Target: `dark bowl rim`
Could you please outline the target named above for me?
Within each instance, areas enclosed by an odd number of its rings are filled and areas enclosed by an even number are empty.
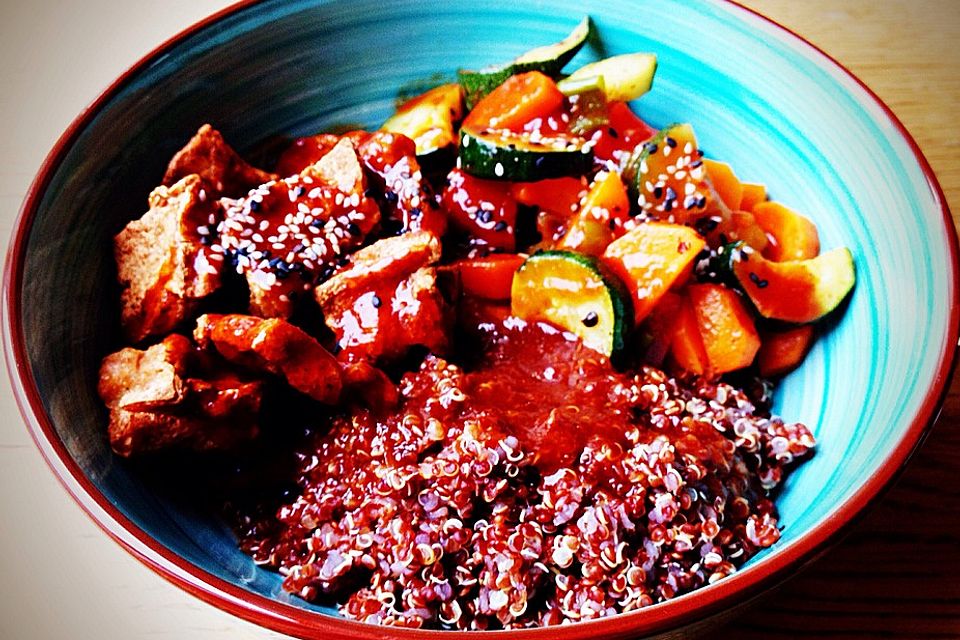
[[[4,268],[2,300],[2,335],[8,373],[21,414],[40,452],[62,485],[92,520],[127,551],[165,579],[193,595],[232,614],[271,629],[303,638],[359,638],[372,640],[386,636],[411,639],[476,637],[476,632],[442,632],[385,628],[318,613],[253,593],[216,576],[174,554],[131,521],[101,493],[70,456],[46,412],[29,364],[21,315],[22,279],[29,233],[47,187],[70,147],[105,104],[139,73],[184,39],[263,0],[241,0],[191,25],[152,50],[123,73],[74,119],[47,155],[28,190],[14,226]],[[878,106],[910,148],[939,205],[953,274],[947,333],[936,376],[910,426],[878,471],[835,511],[789,545],[717,583],[642,610],[578,624],[527,630],[482,632],[492,637],[521,636],[530,640],[550,638],[556,640],[589,637],[619,637],[629,634],[661,632],[694,623],[760,594],[824,552],[890,487],[939,415],[960,350],[960,297],[958,237],[943,191],[921,149],[894,113],[872,90],[833,57],[788,28],[732,0],[722,2],[775,27],[786,40],[794,39],[856,84]]]

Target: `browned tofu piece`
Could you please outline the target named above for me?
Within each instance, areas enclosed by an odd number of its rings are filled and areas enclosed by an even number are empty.
[[[206,182],[207,188],[211,191],[208,195],[213,199],[223,196],[236,198],[244,195],[252,188],[276,179],[276,175],[255,168],[242,159],[231,146],[226,143],[220,133],[208,124],[204,124],[183,148],[177,152],[169,164],[162,183],[167,187],[192,174],[198,175]]]
[[[317,301],[322,307],[331,303],[336,298],[346,295],[354,296],[369,288],[370,284],[378,281],[395,282],[411,274],[419,268],[432,264],[440,259],[442,248],[439,239],[430,232],[420,231],[383,239],[363,248],[351,256],[348,265],[325,282],[317,286],[314,293]]]
[[[194,335],[198,344],[204,347],[211,345],[227,360],[258,372],[265,372],[281,376],[295,389],[320,402],[335,404],[339,399],[343,384],[343,376],[340,364],[315,339],[287,321],[278,318],[266,319],[253,316],[205,314],[198,319]]]
[[[232,376],[220,376],[208,381],[186,377],[193,346],[187,338],[174,334],[145,350],[126,348],[106,357],[101,365],[98,390],[109,411],[108,434],[112,449],[120,455],[127,456],[173,448],[198,450],[227,449],[254,438],[258,431],[257,420],[262,394],[262,383],[258,381],[244,381]]]
[[[150,208],[140,219],[130,222],[114,239],[114,252],[121,289],[121,322],[127,338],[135,344],[152,335],[167,334],[192,313],[200,299],[215,291],[219,285],[223,256],[212,251],[204,239],[214,232],[220,215],[219,204],[204,195],[202,179],[192,174],[170,187],[157,187],[149,197]]]
[[[442,353],[448,346],[450,313],[437,285],[437,271],[427,266],[440,258],[440,242],[429,232],[417,232],[381,240],[359,251],[352,256],[350,265],[316,288],[315,296],[323,311],[325,322],[334,332],[340,349],[339,357],[345,361],[378,360],[389,361],[403,356],[411,346],[423,346],[436,353]]]
[[[193,348],[189,339],[178,334],[172,334],[159,343],[144,350],[128,347],[106,357],[102,362],[99,375],[98,392],[108,409],[123,409],[138,411],[169,407],[182,403],[186,392],[185,379],[187,362]]]
[[[366,195],[363,171],[351,141],[345,139],[336,145],[324,157],[295,176],[262,185],[240,200],[226,202],[225,217],[221,227],[220,240],[223,250],[237,256],[237,271],[245,277],[249,288],[251,313],[263,317],[287,318],[293,313],[298,296],[308,296],[316,282],[330,274],[343,257],[361,245],[380,219],[379,205]]]

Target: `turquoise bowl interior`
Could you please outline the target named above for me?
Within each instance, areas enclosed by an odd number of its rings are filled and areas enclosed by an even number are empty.
[[[582,51],[576,63],[615,53],[655,51],[661,61],[653,90],[634,106],[652,125],[691,121],[708,156],[730,162],[742,179],[767,184],[770,195],[816,221],[824,248],[848,246],[854,254],[859,280],[847,309],[818,342],[801,369],[788,376],[777,389],[776,408],[786,419],[807,422],[820,442],[817,454],[793,473],[778,501],[784,528],[780,542],[750,561],[740,574],[691,595],[610,621],[516,634],[526,637],[623,637],[660,633],[699,621],[754,596],[814,556],[889,483],[937,412],[957,344],[957,241],[942,194],[917,147],[885,107],[853,77],[798,37],[736,5],[720,2],[589,0],[556,3],[533,0],[487,3],[420,0],[332,2],[275,0],[236,6],[175,38],[132,68],[74,123],[51,153],[27,200],[7,258],[4,334],[12,379],[38,444],[68,489],[109,534],[165,576],[216,605],[279,630],[310,637],[379,637],[379,630],[337,619],[332,609],[312,606],[282,593],[278,575],[254,567],[217,516],[152,490],[131,467],[111,454],[105,439],[105,417],[94,390],[98,360],[116,344],[116,289],[112,282],[111,235],[144,210],[147,193],[158,183],[168,158],[203,122],[211,122],[240,150],[250,150],[277,135],[300,135],[347,123],[376,128],[391,112],[398,89],[420,80],[508,59],[533,45],[556,41],[585,14],[592,15],[604,47]]]

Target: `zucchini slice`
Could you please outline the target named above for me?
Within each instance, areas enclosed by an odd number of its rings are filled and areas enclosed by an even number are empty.
[[[586,42],[591,32],[591,23],[589,17],[584,17],[567,37],[554,44],[538,47],[528,51],[506,64],[493,66],[477,71],[461,70],[457,72],[459,82],[464,90],[467,108],[471,109],[483,97],[502,83],[512,75],[529,71],[539,71],[554,78],[558,76],[563,68],[576,54]]]
[[[756,252],[742,252],[739,260],[732,261],[732,270],[738,282],[763,317],[795,323],[807,323],[817,321],[838,307],[854,287],[856,280],[855,266],[851,252],[846,248],[837,248],[810,259],[779,262],[769,261]]]
[[[505,130],[486,130],[480,133],[461,128],[459,152],[457,163],[465,172],[479,178],[528,182],[542,179],[584,175],[589,172],[593,161],[592,148],[583,138],[569,136],[555,137],[534,136],[529,133],[517,133]]]
[[[595,258],[568,251],[548,251],[535,254],[527,259],[514,276],[511,291],[511,313],[527,321],[547,321],[578,336],[585,345],[607,356],[615,356],[623,350],[633,315],[629,297],[622,283],[607,272]]]
[[[393,116],[383,123],[381,130],[405,135],[416,142],[416,152],[418,156],[423,156],[452,145],[456,142],[454,123],[463,117],[462,99],[460,86],[454,82],[436,87],[402,104]]]
[[[567,96],[578,92],[579,87],[590,83],[592,78],[600,78],[603,92],[608,101],[629,101],[639,98],[651,89],[657,66],[657,58],[655,54],[647,53],[634,53],[610,57],[585,65],[576,70],[568,77],[558,82],[558,87]]]
[[[630,188],[631,201],[638,213],[655,219],[684,224],[720,211],[725,219],[729,217],[729,212],[721,202],[710,184],[693,129],[690,124],[676,123],[664,128],[648,141],[640,144],[627,162],[623,172],[624,179]]]

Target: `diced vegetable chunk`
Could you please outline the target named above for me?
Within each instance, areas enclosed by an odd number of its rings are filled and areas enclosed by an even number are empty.
[[[814,258],[782,262],[773,262],[756,253],[746,254],[732,265],[735,277],[763,317],[798,323],[812,322],[824,316],[838,306],[852,289],[855,283],[855,269],[851,253],[847,248],[837,248]]]
[[[566,233],[559,244],[560,248],[567,249],[594,256],[601,255],[609,244],[619,235],[623,234],[623,224],[629,217],[629,203],[627,193],[619,174],[615,172],[605,173],[601,172],[596,177],[579,210],[570,222]]]
[[[631,293],[636,322],[642,320],[653,308],[665,292],[678,280],[690,271],[695,258],[705,245],[704,239],[691,228],[683,225],[660,222],[652,222],[638,225],[608,246],[603,255],[603,262],[622,279]]]
[[[813,341],[814,335],[814,325],[801,325],[774,332],[769,332],[762,335],[762,343],[756,361],[760,375],[769,378],[778,377],[790,372],[802,363]]]
[[[688,286],[687,290],[694,310],[710,369],[713,374],[720,374],[744,368],[752,363],[761,344],[759,336],[749,311],[736,292],[722,285],[709,283]]]
[[[477,133],[488,129],[504,129],[516,132],[522,131],[523,125],[536,118],[548,116],[563,104],[564,97],[553,80],[541,72],[533,71],[511,77],[480,101],[469,113],[462,126]]]
[[[805,217],[776,202],[763,202],[754,207],[753,214],[758,224],[768,236],[769,242],[763,252],[764,257],[777,262],[793,260],[803,260],[815,257],[819,254],[820,245],[818,232],[814,223]]]
[[[742,208],[743,187],[733,171],[729,164],[705,158],[703,161],[710,181],[715,191],[729,208],[734,211]]]
[[[681,296],[676,307],[676,315],[675,328],[671,340],[671,348],[670,352],[675,362],[682,370],[695,375],[710,375],[710,365],[700,331],[698,320],[689,297]]]
[[[567,251],[548,251],[532,255],[514,275],[511,299],[512,313],[521,319],[547,321],[580,337],[585,345],[605,355],[610,356],[621,351],[630,326],[631,314],[629,298],[621,283],[604,271],[597,259]]]
[[[406,102],[398,108],[396,113],[381,126],[381,130],[403,134],[415,141],[417,155],[424,155],[445,147],[455,144],[454,122],[463,117],[461,90],[459,84],[453,83],[439,86]]]
[[[522,256],[515,254],[492,254],[485,257],[461,260],[453,265],[459,274],[461,286],[464,294],[490,300],[509,300],[511,296],[511,291],[514,275],[526,259]]]

